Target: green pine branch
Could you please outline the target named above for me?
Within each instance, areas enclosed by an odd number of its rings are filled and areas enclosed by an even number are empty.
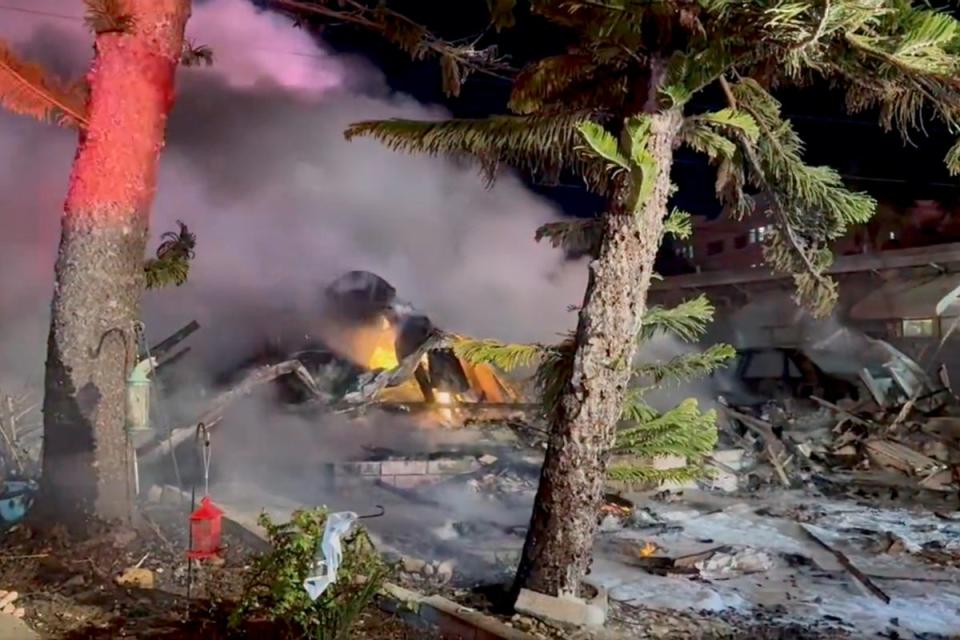
[[[695,352],[674,357],[664,362],[647,362],[640,364],[634,368],[635,375],[642,380],[651,380],[654,387],[667,382],[681,382],[708,375],[726,366],[736,355],[736,351],[732,346],[725,344],[715,344],[700,352]]]
[[[668,234],[679,240],[687,240],[693,235],[693,229],[692,216],[687,212],[674,208],[664,221],[664,234]]]
[[[180,286],[187,281],[191,262],[195,256],[196,237],[183,222],[177,221],[179,232],[168,232],[163,235],[155,257],[146,261],[144,268],[147,289],[154,289],[169,286]]]
[[[684,341],[691,342],[700,338],[705,332],[708,324],[712,322],[714,317],[714,307],[707,297],[702,294],[697,297],[683,302],[672,308],[657,306],[650,307],[644,315],[639,340],[646,341],[661,333],[672,334]]]
[[[548,355],[551,348],[536,344],[507,344],[489,340],[467,340],[458,341],[453,348],[455,355],[459,358],[471,364],[489,364],[507,372],[526,367],[538,366]]]
[[[608,470],[610,478],[621,481],[643,483],[657,483],[667,481],[685,481],[703,476],[706,458],[711,455],[717,443],[716,412],[712,410],[701,412],[696,399],[687,399],[672,409],[659,415],[651,410],[644,411],[642,420],[630,422],[618,432],[614,450],[615,460]],[[655,469],[653,462],[655,458],[668,455],[681,457],[687,462],[684,466],[668,469]]]
[[[577,127],[592,116],[587,112],[575,112],[557,115],[493,116],[482,119],[454,119],[433,122],[396,119],[353,123],[344,133],[348,140],[362,136],[374,138],[395,151],[433,155],[442,155],[468,159],[478,162],[488,182],[494,180],[501,165],[513,166],[545,180],[556,180],[562,170],[570,169],[581,175],[590,186],[602,191],[608,181],[607,170],[603,164],[585,156],[579,150],[583,142]]]
[[[826,274],[832,262],[830,243],[844,234],[850,225],[864,223],[875,213],[876,201],[866,193],[855,193],[845,188],[838,173],[830,167],[806,165],[802,160],[803,144],[789,122],[780,117],[780,103],[755,81],[742,77],[736,85],[731,86],[722,81],[729,101],[732,105],[749,113],[759,127],[760,135],[755,145],[745,134],[739,140],[746,163],[746,168],[728,167],[731,171],[744,171],[754,185],[764,190],[770,197],[771,203],[766,213],[774,221],[774,232],[768,237],[764,253],[765,259],[774,270],[794,275],[797,301],[806,305],[814,315],[823,317],[831,312],[837,296],[836,283]],[[742,184],[745,179],[739,178],[735,181]]]

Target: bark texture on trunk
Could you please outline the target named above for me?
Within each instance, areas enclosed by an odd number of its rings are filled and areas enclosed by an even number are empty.
[[[659,164],[652,195],[638,217],[625,210],[622,192],[603,221],[604,229],[599,256],[590,264],[590,277],[578,321],[573,371],[553,420],[549,444],[514,590],[525,588],[555,596],[577,596],[588,570],[606,474],[607,461],[624,402],[656,254],[659,247],[670,189],[670,171],[681,115],[670,111],[653,115],[649,149]]]
[[[66,201],[57,261],[45,377],[43,473],[37,508],[41,516],[53,517],[74,527],[82,527],[92,515],[105,520],[126,519],[132,514],[132,452],[125,428],[126,378],[137,356],[135,334],[139,317],[150,206],[154,196],[157,161],[162,148],[167,115],[172,105],[174,73],[182,51],[184,29],[190,10],[190,0],[121,0],[120,7],[133,21],[128,31],[101,33],[96,36],[96,54],[87,77],[91,89],[88,107],[89,127],[81,134]]]

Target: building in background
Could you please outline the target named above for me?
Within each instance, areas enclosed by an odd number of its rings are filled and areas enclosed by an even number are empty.
[[[928,368],[946,364],[953,379],[960,379],[960,210],[923,199],[900,208],[883,202],[876,217],[867,225],[857,228],[833,245],[836,258],[830,274],[839,283],[839,301],[832,319],[813,322],[791,300],[794,284],[789,275],[773,274],[763,261],[763,242],[771,228],[767,217],[759,215],[739,221],[724,217],[713,220],[697,219],[690,243],[674,245],[674,257],[686,264],[685,272],[674,272],[652,286],[651,302],[670,306],[705,293],[717,308],[717,326],[727,325],[728,333],[712,336],[743,350],[762,348],[801,348],[813,338],[843,326],[886,341]],[[799,325],[807,326],[806,335],[797,334]]]
[[[856,227],[835,243],[833,248],[836,255],[841,256],[960,242],[960,209],[946,206],[934,200],[916,200],[904,208],[888,202],[881,202],[876,215],[869,224]],[[756,215],[737,220],[725,214],[713,220],[694,215],[694,233],[690,240],[672,245],[679,262],[675,273],[763,268],[763,244],[772,227],[769,218],[761,213],[768,204],[758,197]]]

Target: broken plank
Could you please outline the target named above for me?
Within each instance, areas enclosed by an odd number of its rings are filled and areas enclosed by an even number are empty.
[[[765,452],[780,481],[784,486],[789,488],[792,484],[780,456],[787,454],[786,446],[774,433],[772,425],[765,421],[735,410],[723,404],[724,411],[731,417],[735,418],[748,429],[761,436],[765,444]]]
[[[810,399],[819,404],[845,417],[852,422],[861,426],[872,429],[881,428],[876,422],[866,420],[849,411],[848,411],[837,405],[811,394]]]
[[[150,348],[150,355],[159,359],[165,354],[171,351],[180,343],[186,339],[200,328],[199,323],[194,320],[173,334],[156,345]]]
[[[149,442],[138,450],[138,462],[142,465],[156,461],[163,453],[167,445],[173,449],[196,435],[197,426],[202,422],[209,428],[220,421],[227,407],[239,398],[250,393],[256,387],[271,382],[284,375],[293,374],[299,379],[314,398],[319,398],[321,393],[314,379],[299,360],[288,360],[278,364],[261,367],[250,372],[241,382],[220,394],[209,404],[207,409],[192,424],[172,430],[168,438],[162,440]]]
[[[418,349],[401,360],[398,366],[390,370],[385,370],[380,372],[354,392],[347,394],[344,399],[349,405],[368,405],[372,403],[379,392],[389,386],[394,386],[408,380],[415,372],[426,354],[433,350],[449,347],[452,343],[452,337],[440,331],[435,329]]]
[[[889,596],[873,582],[873,580],[856,567],[844,553],[834,548],[828,544],[811,531],[805,524],[799,523],[800,529],[814,542],[822,548],[831,553],[845,570],[871,593],[886,604],[890,604],[891,600]]]
[[[945,469],[945,466],[936,460],[894,441],[878,439],[866,440],[864,446],[868,455],[873,462],[885,468],[892,468],[912,476],[925,476]]]

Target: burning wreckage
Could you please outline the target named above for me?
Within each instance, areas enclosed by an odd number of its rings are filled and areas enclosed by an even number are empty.
[[[943,637],[960,626],[960,405],[943,366],[933,374],[887,343],[844,328],[818,340],[743,349],[730,371],[735,384],[717,396],[719,442],[701,479],[681,484],[631,486],[611,481],[598,517],[600,528],[590,581],[603,592],[617,620],[651,620],[667,610],[688,618],[707,615],[712,624],[800,625],[797,637],[815,637],[824,626],[836,637],[913,632],[923,637]],[[198,417],[178,428],[143,430],[137,454],[141,468],[165,466],[173,451],[193,445],[198,423],[212,428],[225,419],[231,404],[257,387],[273,382],[279,398],[290,407],[356,419],[375,412],[401,413],[415,424],[459,427],[431,433],[477,432],[448,449],[412,453],[371,446],[362,458],[330,462],[315,470],[323,479],[328,507],[365,511],[386,504],[386,515],[369,523],[371,535],[386,554],[397,558],[402,580],[420,589],[452,591],[461,602],[475,597],[460,589],[509,575],[520,555],[545,445],[544,423],[523,382],[486,365],[476,366],[457,358],[452,347],[461,337],[445,333],[399,298],[391,285],[372,273],[351,271],[326,288],[327,312],[314,340],[260,356],[229,377]],[[316,495],[281,498],[253,487],[214,486],[219,505],[234,519],[251,527],[260,508],[286,513],[318,499]],[[195,322],[150,350],[152,376],[131,381],[162,386],[168,372],[189,350],[178,346],[199,328]],[[147,385],[131,385],[131,427],[161,424]],[[5,464],[25,466],[7,418],[2,421]],[[689,464],[687,460],[665,455],[648,462],[663,469]],[[228,429],[213,438],[230,438]]]

